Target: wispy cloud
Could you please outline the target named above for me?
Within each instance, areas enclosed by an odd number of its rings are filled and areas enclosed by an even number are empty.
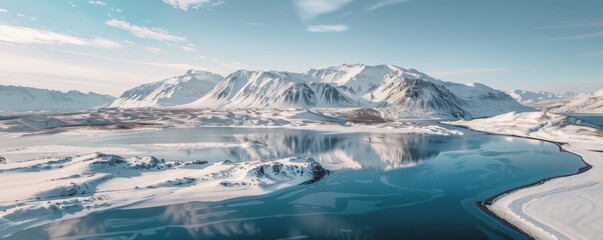
[[[353,0],[296,0],[295,5],[297,9],[298,15],[302,20],[306,21],[314,18],[320,15],[328,13],[335,12],[341,9]]]
[[[0,42],[22,45],[42,44],[49,45],[73,45],[82,46],[99,47],[108,49],[112,49],[122,47],[122,45],[117,42],[102,38],[84,38],[48,30],[6,25],[0,25]]]
[[[265,23],[253,22],[247,22],[246,24],[252,26],[257,26],[255,27],[264,26],[266,25]]]
[[[306,31],[311,32],[341,32],[349,30],[349,27],[346,25],[311,25],[306,28]]]
[[[79,52],[71,51],[60,51],[60,52],[83,56],[102,60],[109,61],[125,63],[129,63],[143,65],[153,66],[173,69],[182,70],[197,69],[206,70],[206,68],[189,64],[183,63],[172,63],[150,62],[137,60],[127,59],[115,58],[99,56],[91,54]]]
[[[184,44],[179,44],[165,43],[166,45],[174,47],[185,51],[194,52],[196,51],[196,46],[193,44],[188,44],[182,45]]]
[[[8,10],[0,8],[0,12],[5,13],[10,12]]]
[[[152,52],[156,53],[165,52],[161,49],[156,47],[155,47],[148,46],[144,48]]]
[[[150,28],[134,25],[122,20],[112,19],[105,22],[107,25],[121,29],[129,32],[133,35],[140,38],[149,39],[153,39],[158,41],[177,42],[186,42],[186,38],[170,34],[167,30],[159,28]]]
[[[101,5],[105,6],[107,4],[104,2],[100,1],[96,1],[90,0],[89,3],[92,4],[97,5]]]
[[[603,56],[603,51],[595,51],[597,52],[592,52],[583,54],[583,56],[590,57],[598,57]]]
[[[450,70],[438,71],[430,72],[431,75],[438,77],[447,77],[451,76],[468,75],[486,74],[491,73],[495,73],[511,71],[513,69],[509,68],[475,68],[471,69],[460,69]]]
[[[196,48],[193,46],[176,46],[180,49],[185,51],[194,52],[196,51]]]
[[[242,69],[246,68],[246,65],[239,62],[233,61],[226,61],[216,58],[212,58],[212,62],[219,65],[223,67],[234,69]]]
[[[371,5],[366,8],[365,11],[372,11],[377,10],[384,7],[400,4],[406,2],[410,1],[408,0],[380,0],[382,1],[378,1],[378,2]]]
[[[580,40],[594,38],[603,37],[603,32],[596,32],[594,33],[583,34],[577,35],[567,36],[563,37],[551,38],[548,40]]]
[[[583,20],[585,19],[581,20],[578,20],[562,22],[547,26],[542,27],[539,29],[552,29],[571,28],[592,27],[596,27],[603,26],[603,20],[599,19],[589,19]]]
[[[215,7],[223,4],[225,3],[221,0],[163,0],[163,3],[164,2],[171,5],[175,8],[179,8],[179,9],[187,11],[190,8],[197,9],[203,7]]]

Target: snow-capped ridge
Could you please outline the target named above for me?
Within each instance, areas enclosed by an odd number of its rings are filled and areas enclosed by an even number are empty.
[[[603,89],[596,91],[596,92],[578,97],[571,101],[557,108],[551,108],[550,111],[559,112],[587,113],[603,113]]]
[[[0,111],[27,111],[50,110],[79,110],[104,107],[113,101],[114,97],[107,95],[98,94],[93,92],[83,93],[79,91],[73,90],[65,92],[60,91],[12,85],[0,85]]]
[[[374,107],[389,108],[398,115],[445,116],[457,118],[489,116],[510,111],[522,111],[531,109],[521,105],[504,93],[479,83],[469,84],[462,84],[444,81],[433,78],[415,69],[407,69],[391,65],[344,64],[323,69],[312,69],[304,73],[296,73],[267,70],[258,71],[240,70],[233,72],[204,96],[193,103],[181,106],[187,108],[220,107],[235,108],[265,107],[270,108],[326,108],[341,107],[370,108]]]
[[[511,91],[505,92],[519,102],[525,104],[534,104],[539,102],[555,100],[562,100],[571,99],[583,96],[589,94],[587,93],[565,92],[556,93],[541,91],[536,92],[532,91],[524,90],[513,90]]]
[[[112,107],[127,108],[150,107],[164,107],[180,105],[189,103],[201,97],[217,84],[223,77],[215,73],[199,70],[188,70],[184,75],[178,76],[155,82],[144,84],[126,91],[109,106]]]

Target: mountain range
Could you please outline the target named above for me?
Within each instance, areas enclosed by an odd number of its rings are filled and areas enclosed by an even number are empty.
[[[83,93],[75,90],[64,92],[53,90],[42,89],[27,87],[8,85],[0,85],[0,111],[27,111],[50,110],[79,110],[104,107],[111,103],[115,98],[108,95],[103,95],[91,92],[87,93]]]
[[[403,118],[440,117],[469,118],[490,116],[513,111],[530,111],[532,106],[561,111],[598,111],[596,106],[600,101],[597,94],[532,92],[523,90],[503,92],[478,83],[470,84],[462,84],[440,80],[414,69],[408,69],[390,65],[344,64],[320,69],[311,69],[302,73],[268,70],[258,71],[238,70],[225,77],[207,71],[189,70],[183,75],[139,86],[126,91],[118,98],[92,93],[85,94],[75,91],[65,93],[47,90],[11,86],[9,91],[6,86],[0,92],[7,103],[11,101],[17,104],[4,104],[0,109],[25,110],[47,110],[62,109],[71,110],[98,107],[127,108],[167,107],[186,108],[382,108],[386,113]],[[581,101],[562,109],[562,106],[574,99]],[[24,97],[31,95],[37,97]]]
[[[542,91],[535,92],[531,91],[523,90],[513,90],[511,91],[505,92],[512,97],[520,103],[528,105],[533,104],[544,101],[557,100],[564,100],[576,98],[582,96],[590,94],[588,93],[564,92],[558,93],[554,93]]]
[[[438,80],[414,69],[406,69],[391,65],[381,65],[369,66],[361,64],[344,65],[321,69],[312,69],[304,73],[293,73],[268,70],[264,71],[254,71],[240,70],[232,73],[205,95],[196,101],[182,106],[188,108],[204,108],[208,107],[231,108],[339,108],[343,107],[370,108],[385,108],[403,117],[414,116],[418,117],[427,116],[463,118],[489,116],[512,111],[527,111],[532,109],[522,105],[505,93],[480,84],[466,85]]]
[[[563,105],[549,109],[550,111],[564,113],[562,112],[583,113],[603,113],[603,89],[601,89],[596,92],[589,94],[587,94],[577,97],[571,101],[570,101]]]

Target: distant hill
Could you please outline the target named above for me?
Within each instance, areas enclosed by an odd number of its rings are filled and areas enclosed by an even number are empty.
[[[0,85],[0,111],[26,111],[49,110],[78,110],[108,106],[115,98],[108,95],[103,95],[91,92],[87,93],[72,90],[68,92],[19,86],[7,85]]]

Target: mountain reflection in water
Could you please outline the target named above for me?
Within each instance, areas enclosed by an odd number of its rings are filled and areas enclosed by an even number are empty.
[[[158,157],[177,160],[204,160],[212,162],[220,162],[228,159],[234,161],[248,161],[259,160],[266,161],[296,156],[310,156],[320,162],[323,166],[334,169],[350,168],[355,169],[365,168],[380,170],[389,170],[404,167],[412,167],[437,156],[442,152],[453,148],[457,151],[460,144],[467,149],[474,149],[479,147],[479,143],[473,142],[460,136],[443,136],[424,134],[331,133],[303,130],[277,129],[268,129],[269,134],[256,129],[240,129],[221,132],[215,128],[211,134],[206,134],[208,129],[171,129],[162,131],[161,138],[151,133],[144,133],[124,139],[105,139],[98,143],[109,141],[131,144],[159,143],[164,139],[183,141],[183,143],[215,142],[228,143],[234,143],[234,146],[222,147],[195,147],[175,149],[143,149]],[[246,143],[258,143],[259,146],[245,146]]]

